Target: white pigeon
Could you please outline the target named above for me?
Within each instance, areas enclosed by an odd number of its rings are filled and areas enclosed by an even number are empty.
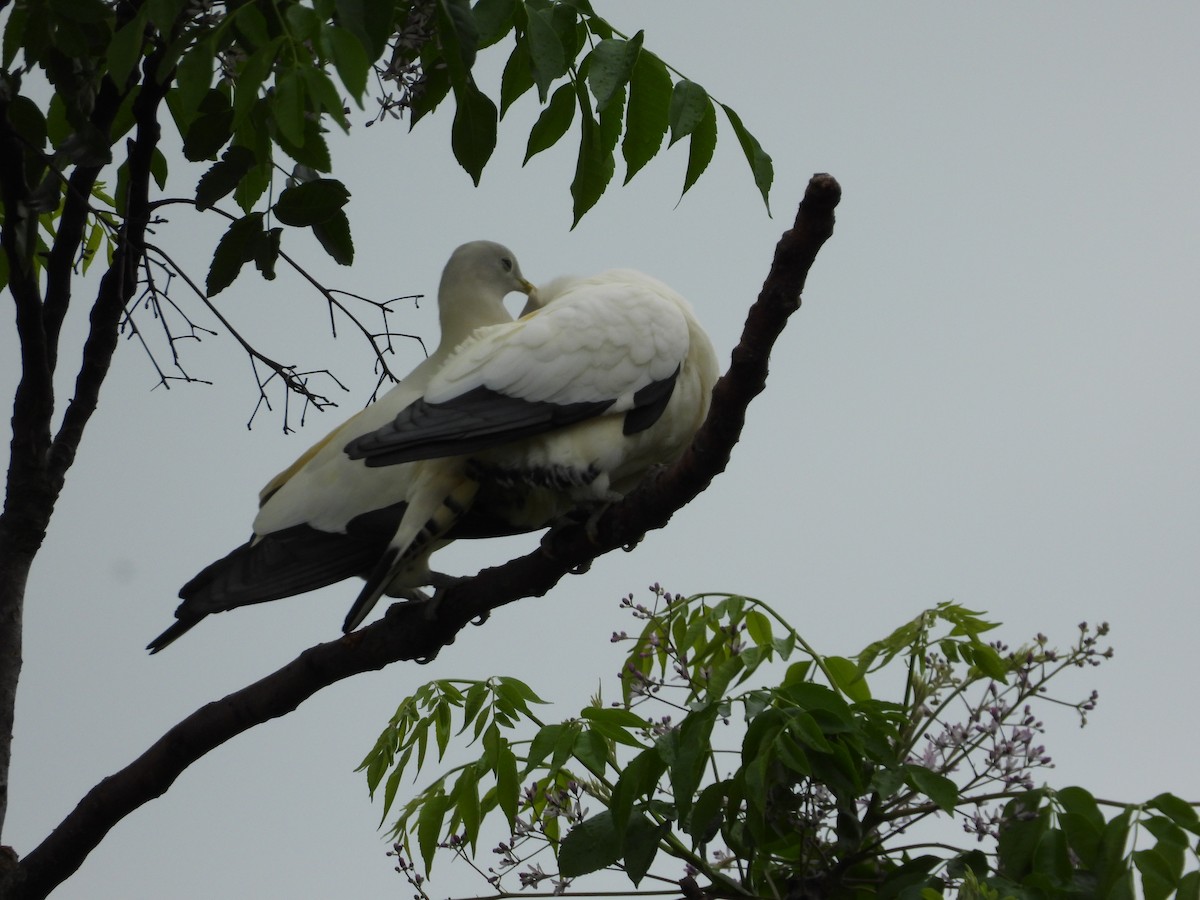
[[[372,468],[414,465],[413,480],[429,493],[418,500],[413,497],[395,537],[346,619],[345,630],[352,630],[364,619],[397,573],[428,555],[428,545],[441,539],[529,531],[552,525],[569,513],[622,498],[650,471],[681,456],[707,414],[719,366],[711,343],[686,300],[658,280],[636,271],[614,270],[589,278],[561,278],[531,294],[526,314],[516,321],[479,329],[430,375],[421,396],[376,430],[347,442],[345,453]]]
[[[513,320],[501,302],[509,292],[533,293],[533,286],[523,278],[514,253],[496,242],[478,241],[457,247],[443,271],[438,293],[441,340],[436,350],[384,396],[334,429],[264,487],[250,540],[201,571],[179,591],[183,602],[176,611],[177,621],[147,646],[152,653],[162,650],[208,614],[290,596],[374,572],[405,521],[420,516],[423,523],[431,511],[413,506],[442,487],[429,482],[421,464],[373,467],[347,456],[342,448],[360,436],[376,431],[422,395],[440,368],[477,329]],[[439,580],[428,568],[428,555],[445,542],[428,541],[420,552],[407,555],[403,567],[389,566],[385,589],[394,596],[420,596],[416,588]],[[454,485],[438,496],[437,504],[454,503]],[[472,525],[464,523],[480,536],[491,534],[488,523]]]

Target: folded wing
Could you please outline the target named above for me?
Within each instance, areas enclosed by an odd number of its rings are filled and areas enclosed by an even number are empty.
[[[453,355],[429,382],[422,397],[400,412],[392,422],[345,445],[348,457],[364,460],[368,466],[386,466],[421,459],[477,453],[604,416],[622,416],[622,434],[633,434],[651,427],[665,411],[689,348],[689,325],[681,308],[666,300],[638,273],[610,273],[606,276],[566,283],[543,307],[513,323],[485,328]]]

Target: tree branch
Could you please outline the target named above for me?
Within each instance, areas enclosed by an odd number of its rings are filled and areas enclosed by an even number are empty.
[[[149,195],[153,154],[162,132],[158,121],[159,107],[165,97],[168,85],[157,82],[156,73],[161,53],[155,52],[146,59],[141,89],[133,105],[137,133],[128,146],[127,163],[129,173],[125,220],[120,231],[112,263],[103,276],[90,316],[90,330],[84,346],[74,394],[66,410],[50,451],[50,474],[60,483],[73,461],[84,429],[93,414],[118,341],[118,330],[122,315],[137,286],[137,268],[145,252],[144,238],[149,219],[150,204]]]
[[[21,376],[14,393],[11,421],[12,430],[4,505],[0,515],[0,831],[6,816],[16,693],[21,669],[23,600],[31,563],[45,535],[54,498],[45,483],[45,455],[50,442],[50,425],[54,404],[50,356],[42,320],[42,300],[34,261],[38,223],[28,185],[24,143],[9,121],[9,98],[18,94],[19,78],[2,72],[0,87],[0,196],[4,211],[0,235],[0,252],[5,253],[8,270],[8,289],[14,299],[16,327],[21,356]],[[0,878],[4,867],[0,859]]]
[[[752,306],[729,370],[715,386],[711,412],[683,460],[609,509],[596,524],[598,543],[590,541],[583,526],[565,528],[543,549],[487,570],[449,590],[436,619],[428,620],[419,606],[394,604],[382,620],[350,635],[305,650],[294,661],[257,682],[205,706],[173,727],[138,759],[94,787],[56,829],[21,861],[14,896],[26,900],[41,899],[75,871],[115,824],[143,804],[163,794],[186,768],[222,743],[256,725],[290,712],[319,690],[345,678],[399,661],[431,659],[473,620],[524,596],[541,596],[570,571],[615,548],[638,541],[649,530],[664,526],[674,512],[700,493],[725,467],[741,432],[747,404],[765,387],[769,352],[790,316],[800,306],[800,293],[817,252],[831,234],[841,189],[832,177],[818,174],[811,180],[793,226],[778,242],[772,267],[756,303]]]
[[[49,366],[52,373],[56,366],[59,334],[69,306],[76,259],[83,241],[90,210],[91,192],[103,167],[99,165],[78,165],[65,180],[65,194],[62,212],[57,221],[57,232],[46,263],[46,296],[42,313],[48,349]],[[118,91],[111,79],[105,78],[101,83],[91,121],[100,133],[107,135],[118,110],[126,95]]]

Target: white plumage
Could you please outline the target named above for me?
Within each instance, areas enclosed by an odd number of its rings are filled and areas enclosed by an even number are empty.
[[[252,541],[207,568],[183,589],[178,623],[149,645],[156,652],[208,613],[298,593],[358,574],[367,579],[344,624],[346,632],[358,626],[382,595],[416,597],[424,584],[442,588],[453,580],[429,571],[428,556],[450,540],[526,532],[551,525],[572,511],[624,497],[652,468],[678,459],[706,416],[718,365],[712,346],[684,299],[653,277],[618,269],[589,278],[561,278],[532,293],[510,254],[496,244],[461,247],[448,264],[439,295],[444,336],[437,351],[392,392],[330,434],[265,487]],[[469,248],[483,246],[512,263],[506,277],[459,279],[456,261]],[[499,301],[509,290],[524,290],[531,295],[522,318],[510,322]],[[260,581],[280,589],[258,590]]]
[[[559,279],[531,296],[533,310],[516,321],[480,329],[432,375],[422,395],[390,423],[347,444],[348,456],[379,467],[422,461],[459,490],[459,506],[479,522],[500,522],[512,533],[543,528],[575,509],[624,497],[653,467],[677,460],[705,418],[719,367],[711,344],[685,300],[657,279],[630,270],[615,270],[589,278]],[[368,583],[345,624],[355,628],[381,594]],[[411,550],[398,540],[391,546],[400,562]],[[455,536],[455,526],[441,522],[444,532]],[[469,508],[460,501],[470,494]]]
[[[251,540],[203,570],[179,591],[184,601],[176,611],[177,622],[147,646],[153,653],[161,650],[210,613],[289,596],[371,572],[399,527],[419,474],[416,465],[374,470],[348,458],[343,451],[345,443],[394,419],[397,413],[420,396],[431,377],[477,328],[512,320],[502,301],[511,291],[530,293],[534,287],[522,277],[515,255],[500,244],[480,240],[457,247],[444,269],[437,294],[442,337],[436,350],[388,393],[329,433],[262,488]],[[411,560],[411,571],[396,574],[397,590],[418,587],[430,581],[426,555]]]

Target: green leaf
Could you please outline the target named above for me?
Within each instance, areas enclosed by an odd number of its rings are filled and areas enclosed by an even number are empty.
[[[928,874],[941,860],[935,856],[927,854],[910,859],[906,856],[887,872],[879,888],[877,896],[882,900],[906,900],[923,895],[922,886],[928,882]],[[942,894],[936,893],[937,898],[941,898]],[[847,817],[856,821],[855,817]]]
[[[967,870],[978,876],[984,876],[989,870],[988,856],[982,850],[974,849],[969,851],[963,851],[949,861],[946,868],[947,874],[954,878],[961,878]]]
[[[148,10],[150,19],[161,33],[170,35],[176,20],[186,4],[188,0],[147,0],[146,6]]]
[[[302,145],[296,145],[281,134],[278,135],[278,144],[293,160],[317,171],[330,172],[332,165],[329,150],[320,126],[315,117],[305,116],[303,124],[305,137]]]
[[[566,132],[573,120],[576,107],[575,98],[575,88],[569,84],[564,84],[556,90],[531,130],[523,165],[529,161],[533,156],[558,142]]]
[[[687,817],[706,767],[712,755],[711,733],[720,708],[715,702],[706,707],[689,713],[680,725],[676,758],[669,761],[669,774],[678,813],[681,818]]]
[[[477,842],[482,816],[478,785],[479,776],[474,766],[467,766],[462,770],[450,794],[453,802],[454,818],[462,824],[464,838],[471,846],[473,853]]]
[[[1151,833],[1157,840],[1159,844],[1169,844],[1181,848],[1188,848],[1188,839],[1184,831],[1168,818],[1160,816],[1151,816],[1140,821],[1140,827]]]
[[[470,79],[470,71],[474,63],[476,38],[473,21],[467,12],[470,28],[465,34],[461,29],[455,19],[463,14],[464,3],[460,0],[435,0],[434,4],[437,14],[437,33],[441,48],[442,63],[456,94],[464,88]]]
[[[558,858],[560,877],[577,877],[598,871],[617,862],[621,857],[621,848],[610,810],[606,810],[571,829],[560,844]]]
[[[514,827],[519,806],[520,794],[520,782],[518,776],[516,758],[507,741],[502,738],[495,766],[497,802],[505,817],[510,828]]]
[[[635,806],[639,801],[652,799],[661,777],[666,770],[667,765],[657,748],[648,748],[628,762],[621,771],[611,796],[610,807],[616,822],[627,823]]]
[[[526,752],[526,765],[523,773],[527,775],[550,755],[558,744],[563,733],[567,730],[566,726],[560,723],[554,723],[540,728],[531,741]]]
[[[271,27],[263,13],[255,3],[242,3],[230,12],[228,21],[236,34],[242,47],[248,50],[252,50],[267,44],[271,39]]]
[[[292,68],[277,75],[276,80],[274,98],[271,108],[274,120],[282,137],[295,146],[303,146],[305,137],[306,102],[307,98],[305,84],[303,77],[298,69]]]
[[[1132,812],[1126,809],[1109,821],[1105,827],[1097,856],[1096,869],[1101,896],[1110,890],[1119,893],[1122,880],[1131,882],[1132,876],[1127,869],[1125,851],[1128,841]],[[1133,896],[1131,887],[1128,896]]]
[[[585,95],[577,91],[581,104],[581,136],[575,174],[571,186],[574,213],[572,227],[578,224],[583,215],[594,206],[612,178],[615,168],[615,162],[611,148],[606,148],[603,129],[593,116]]]
[[[150,158],[150,174],[154,177],[154,181],[160,191],[166,190],[167,184],[167,158],[160,149],[156,147],[153,154]]]
[[[1034,852],[1033,864],[1035,876],[1039,876],[1052,885],[1063,885],[1069,883],[1073,869],[1070,859],[1066,840],[1062,831],[1051,828],[1044,833],[1039,840]]]
[[[639,32],[632,40],[614,39],[601,40],[585,59],[587,65],[587,82],[595,98],[597,111],[603,111],[619,90],[629,82],[633,67],[641,47],[643,32]]]
[[[91,264],[94,260],[105,233],[104,228],[98,220],[94,220],[87,239],[84,249],[82,272],[86,274]],[[0,253],[0,259],[6,260],[6,256]]]
[[[764,151],[756,138],[746,129],[737,113],[725,104],[721,104],[742,148],[753,175],[755,183],[760,192],[769,213],[769,194],[773,181],[773,164],[770,156]]]
[[[249,213],[270,185],[273,169],[268,159],[265,164],[261,162],[250,169],[243,177],[234,191],[234,200],[245,213]]]
[[[110,8],[101,0],[50,0],[49,5],[50,9],[58,15],[72,19],[77,23],[87,22],[92,23],[103,22],[110,14]]]
[[[686,79],[682,79],[674,85],[669,108],[669,122],[671,133],[670,145],[692,133],[699,127],[706,116],[712,114],[712,102],[704,88],[697,84]]]
[[[1076,787],[1069,787],[1056,792],[1055,797],[1062,808],[1058,818],[1061,826],[1066,834],[1070,845],[1085,867],[1091,869],[1095,868],[1097,856],[1105,827],[1105,819],[1092,795],[1084,789]]]
[[[771,752],[777,757],[780,762],[793,772],[806,777],[813,774],[812,762],[801,746],[787,736],[781,733],[771,743]]]
[[[218,242],[208,274],[206,284],[207,295],[212,298],[231,284],[236,278],[244,264],[254,259],[258,242],[263,236],[262,213],[252,213],[233,222]]]
[[[299,70],[304,82],[307,96],[310,98],[313,111],[319,114],[329,114],[346,132],[350,129],[345,114],[345,106],[331,78],[325,73],[314,67],[304,67]],[[305,116],[306,126],[317,117],[309,114]],[[304,137],[307,141],[308,131],[307,126]]]
[[[540,101],[545,102],[550,84],[556,79],[566,74],[569,61],[564,51],[563,44],[554,26],[551,10],[545,9],[531,10],[529,11],[525,42],[528,48],[529,60],[534,83],[537,87]]]
[[[1105,821],[1103,814],[1091,793],[1084,789],[1076,786],[1059,789],[1054,793],[1055,798],[1065,811],[1076,814],[1088,820],[1099,828],[1103,828]]]
[[[411,752],[411,747],[402,758],[402,763],[392,773],[386,782],[383,800],[383,807],[380,822],[385,821],[394,801],[403,773],[404,766]]]
[[[814,717],[810,714],[802,710],[788,710],[786,714],[786,731],[800,741],[810,747],[822,752],[830,752],[832,748]]]
[[[183,150],[186,159],[193,162],[213,158],[230,139],[233,120],[233,113],[225,97],[218,91],[212,89],[201,104],[199,114],[191,122],[184,136]]]
[[[212,207],[216,202],[233,191],[246,173],[251,169],[255,162],[254,154],[246,148],[235,146],[226,150],[220,161],[211,166],[199,180],[196,190],[196,208],[202,211]]]
[[[328,221],[345,206],[349,198],[349,192],[342,182],[332,179],[322,178],[286,188],[281,194],[273,209],[276,216],[284,224],[299,227],[307,227]]]
[[[361,110],[371,68],[366,49],[360,39],[348,30],[332,26],[321,33],[328,43],[328,51],[341,81]]]
[[[556,776],[571,757],[574,751],[577,737],[581,729],[577,722],[569,722],[558,734],[553,749],[548,770],[550,775]]]
[[[510,676],[500,676],[495,679],[495,691],[498,697],[504,702],[504,709],[522,713],[528,716],[532,714],[527,704],[531,703],[544,705],[549,702],[544,700],[523,681]]]
[[[460,92],[456,94],[457,107],[452,128],[452,148],[456,159],[472,178],[475,185],[479,184],[481,174],[496,145],[497,111],[495,104],[471,82]]]
[[[624,854],[625,872],[636,888],[648,872],[659,849],[659,839],[663,829],[644,815],[638,814],[629,822],[624,839]]]
[[[773,641],[772,627],[769,618],[759,610],[752,609],[746,612],[744,623],[748,634],[757,646],[770,646]]]
[[[717,137],[717,133],[715,113],[710,104],[702,121],[691,135],[689,146],[689,154],[683,189],[681,195],[685,193],[693,186],[710,163],[714,153]]]
[[[48,135],[48,124],[39,106],[27,97],[18,95],[10,101],[7,111],[8,123],[33,150],[40,151],[45,147]]]
[[[258,241],[255,251],[254,259],[256,267],[266,280],[274,280],[276,275],[275,268],[280,252],[282,229],[278,227],[273,227],[266,232],[263,239]]]
[[[209,93],[213,76],[215,55],[210,41],[204,41],[197,44],[185,53],[178,65],[175,78],[178,113],[184,124],[189,122]]]
[[[1200,900],[1200,871],[1192,871],[1181,877],[1177,890],[1177,900]]]
[[[692,807],[690,814],[685,820],[685,830],[693,839],[696,846],[706,843],[714,838],[719,831],[724,817],[724,812],[729,785],[729,781],[722,781],[708,785],[701,791]]]
[[[432,711],[432,715],[435,738],[438,749],[438,759],[442,759],[448,746],[451,733],[453,714],[451,704],[443,698],[437,702]]]
[[[312,8],[298,4],[287,5],[285,16],[290,37],[294,42],[301,43],[310,42],[320,37],[322,25],[322,19]]]
[[[457,734],[461,735],[474,720],[482,708],[489,693],[488,686],[483,682],[474,682],[467,691],[463,711],[463,722]],[[487,717],[484,717],[479,721],[483,722]]]
[[[607,767],[609,754],[608,743],[599,732],[591,729],[580,730],[576,737],[572,754],[577,759],[595,776],[602,777]]]
[[[1146,803],[1148,808],[1157,810],[1165,814],[1177,825],[1195,834],[1200,834],[1200,815],[1193,805],[1169,793],[1161,793]]]
[[[1134,877],[1132,871],[1126,870],[1122,870],[1121,874],[1113,884],[1111,888],[1108,892],[1101,895],[1107,900],[1136,900],[1137,896],[1134,887]]]
[[[431,871],[432,861],[441,837],[442,824],[450,804],[450,797],[444,793],[439,785],[435,794],[426,793],[418,819],[417,828],[418,844],[426,872]]]
[[[518,41],[507,62],[501,76],[500,113],[501,119],[514,102],[534,85],[531,60],[528,45],[525,41]]]
[[[484,48],[495,44],[511,31],[514,24],[514,12],[517,0],[478,0],[472,10],[478,34],[479,47]]]
[[[830,656],[824,658],[825,666],[831,674],[835,682],[834,686],[853,701],[860,702],[869,700],[871,696],[866,680],[861,676],[858,666],[850,660],[843,657]]]
[[[1182,868],[1182,851],[1178,855],[1178,867],[1173,857],[1163,852],[1161,843],[1153,848],[1135,851],[1132,855],[1134,864],[1142,876],[1142,887],[1145,900],[1166,900],[1175,890]]]
[[[949,813],[953,813],[958,801],[958,788],[954,781],[923,766],[912,764],[904,767],[907,784],[930,799],[940,808]]]
[[[619,707],[593,707],[584,708],[580,714],[582,718],[594,723],[603,723],[614,727],[643,730],[649,728],[649,723],[644,718],[630,710]]]
[[[781,687],[786,687],[799,684],[807,683],[809,679],[812,669],[812,660],[802,660],[789,665],[786,671]]]
[[[143,6],[136,16],[119,29],[113,36],[108,46],[106,59],[111,77],[118,86],[125,85],[137,62],[141,58],[144,32],[148,15],[147,9]]]
[[[234,126],[239,126],[256,107],[275,118],[279,101],[278,91],[269,104],[259,105],[262,91],[274,65],[282,42],[277,40],[258,49],[241,63],[235,83],[233,100]],[[289,74],[296,85],[300,84],[293,69]],[[294,105],[297,99],[293,90],[293,96],[288,101]],[[301,101],[299,116],[303,116],[303,106]],[[296,112],[287,113],[294,117]]]
[[[325,221],[312,226],[313,233],[327,253],[338,264],[348,266],[353,263],[354,253],[354,248],[350,230],[349,221],[344,211],[339,211]]]
[[[1019,882],[1031,871],[1035,852],[1039,841],[1049,826],[1047,810],[1038,808],[1040,792],[1031,792],[1025,796],[1006,805],[997,845],[999,874]]]
[[[395,30],[394,23],[396,4],[374,0],[335,0],[338,23],[358,38],[362,46],[367,48],[368,55],[371,60],[377,59],[386,50],[388,41]]]

